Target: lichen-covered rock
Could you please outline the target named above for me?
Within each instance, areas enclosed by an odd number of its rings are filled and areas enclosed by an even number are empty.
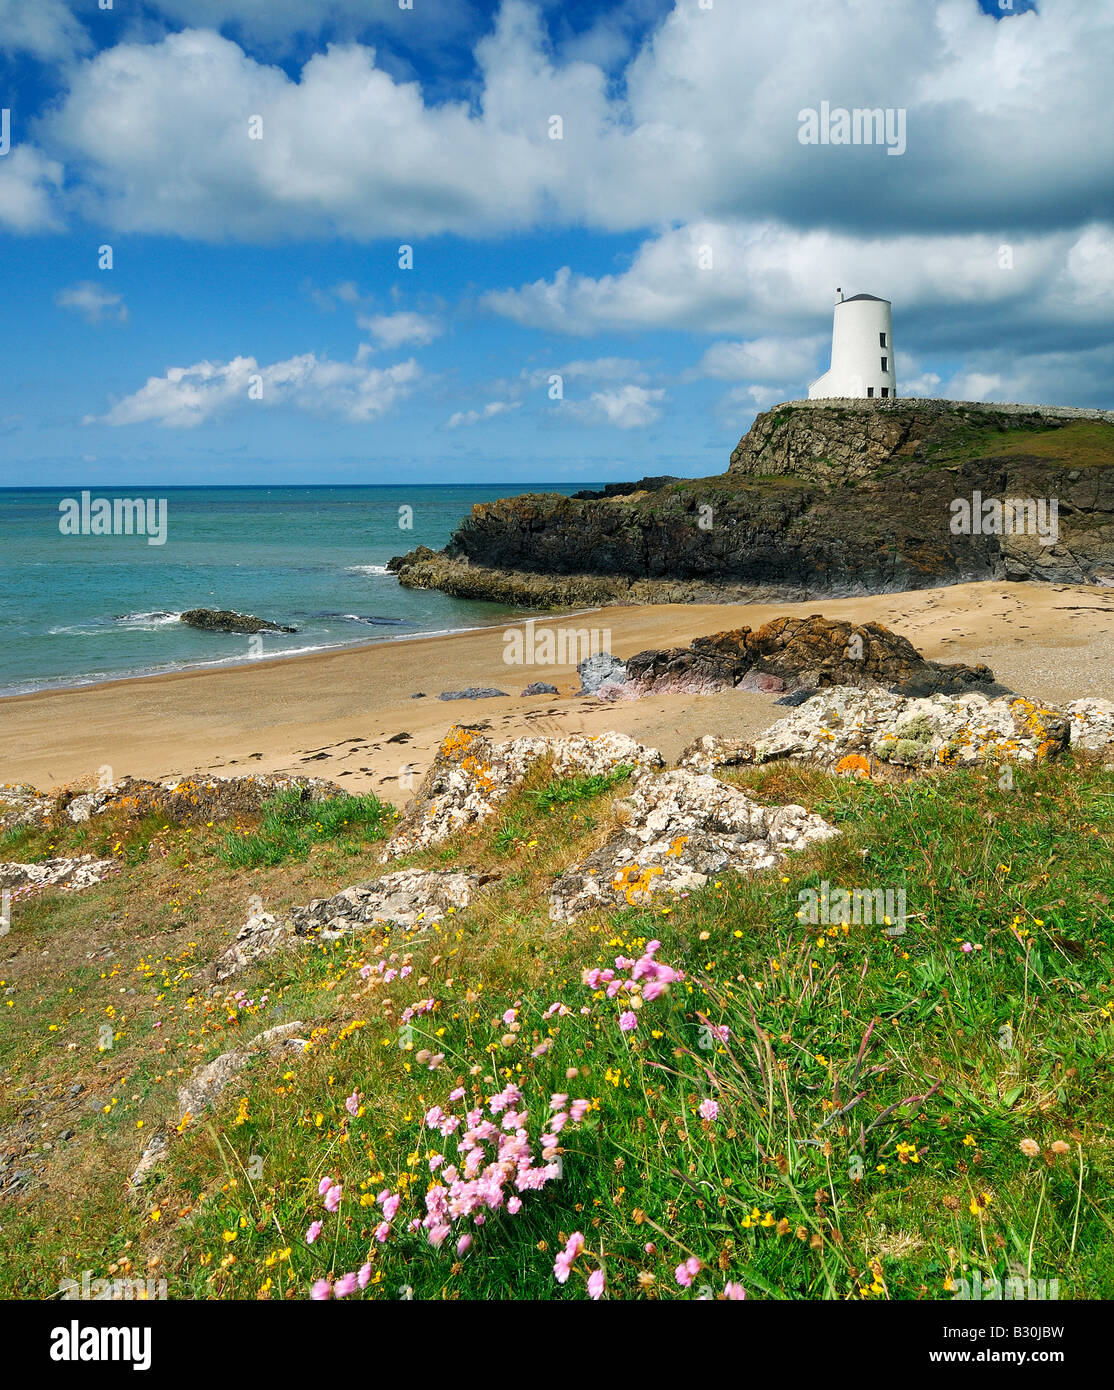
[[[1059,754],[1068,744],[1068,720],[1063,714],[1019,697],[988,698],[978,693],[912,699],[887,692],[838,688],[817,693],[754,740],[754,761],[759,763],[785,757],[832,766],[854,754],[899,767],[969,766],[984,762],[1024,762]]]
[[[1065,707],[1070,723],[1070,740],[1072,748],[1095,753],[1111,751],[1114,747],[1114,702],[1096,698],[1084,698],[1072,702]]]
[[[255,776],[229,777],[198,776],[163,782],[126,778],[108,787],[74,795],[65,794],[56,802],[56,808],[77,824],[110,810],[122,811],[136,817],[155,812],[175,822],[194,820],[219,820],[238,815],[258,813],[264,803],[278,792],[296,788],[306,800],[318,800],[347,794],[342,786],[326,779],[262,773]]]
[[[253,913],[239,930],[231,945],[217,958],[214,968],[215,980],[224,981],[257,960],[265,958],[294,945],[296,940],[290,920],[268,912],[260,911]]]
[[[406,929],[429,926],[439,921],[448,913],[466,908],[485,879],[476,874],[445,870],[403,869],[348,888],[331,898],[314,900],[307,905],[295,909],[291,919],[294,932],[301,936],[316,934],[326,940],[379,924],[389,924]]]
[[[95,860],[91,854],[74,858],[55,858],[36,864],[12,862],[0,863],[0,888],[44,888],[50,886],[79,891],[100,882],[119,867],[113,860]]]
[[[444,841],[454,833],[488,819],[502,800],[523,781],[529,769],[542,758],[551,757],[556,775],[605,773],[622,764],[637,769],[662,767],[661,755],[621,733],[609,732],[594,736],[578,734],[552,738],[528,736],[495,744],[469,728],[456,726],[447,734],[406,816],[383,853],[386,860]]]
[[[307,1032],[307,1025],[299,1019],[270,1028],[253,1037],[241,1048],[224,1053],[194,1071],[177,1093],[178,1111],[177,1128],[173,1133],[164,1128],[151,1136],[128,1180],[127,1189],[129,1196],[136,1196],[153,1168],[166,1156],[174,1133],[181,1131],[215,1102],[232,1081],[260,1055],[276,1055],[286,1047],[302,1048],[305,1040],[297,1035]]]
[[[624,829],[605,845],[562,873],[551,888],[550,915],[554,921],[565,921],[591,909],[642,905],[662,891],[678,893],[702,887],[710,877],[728,871],[752,874],[779,864],[787,852],[838,836],[837,829],[797,804],[767,808],[712,777],[680,769],[639,779],[629,795],[616,805],[625,820]]]
[[[180,1125],[187,1115],[194,1119],[214,1102],[231,1081],[259,1055],[291,1044],[298,1045],[297,1035],[306,1031],[306,1026],[301,1020],[295,1020],[272,1028],[251,1038],[244,1047],[222,1054],[209,1063],[196,1070],[178,1092],[178,1121]]]
[[[20,827],[41,825],[50,818],[54,798],[26,784],[7,784],[0,787],[0,832]]]
[[[252,914],[214,965],[215,980],[223,982],[253,962],[298,945],[300,940],[312,935],[328,940],[381,923],[409,929],[431,925],[453,910],[467,908],[478,888],[487,880],[478,875],[446,870],[403,869],[350,887],[327,899],[318,899],[280,915],[259,910]]]
[[[717,768],[752,763],[754,759],[753,743],[743,738],[715,735],[704,735],[688,746],[682,753],[678,761],[679,767],[700,773],[710,773]]]

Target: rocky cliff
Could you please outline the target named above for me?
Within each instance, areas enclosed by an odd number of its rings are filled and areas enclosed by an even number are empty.
[[[588,498],[535,493],[476,506],[441,553],[422,547],[390,562],[403,584],[545,608],[597,602],[672,602],[805,597],[893,591],[985,579],[1114,583],[1114,413],[1043,407],[913,400],[861,401],[788,402],[760,415],[733,453],[727,473],[707,479],[666,482]],[[1002,514],[1006,498],[1029,501],[1025,525]]]

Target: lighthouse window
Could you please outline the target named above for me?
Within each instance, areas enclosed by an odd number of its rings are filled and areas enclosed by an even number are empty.
[[[872,398],[874,395],[874,387],[872,386],[867,388],[867,394],[868,398]]]
[[[883,398],[887,398],[889,395],[889,388],[884,386],[881,389],[881,394]]]
[[[884,373],[887,369],[888,359],[884,355],[881,359],[881,369]]]
[[[885,332],[880,332],[879,336],[880,342],[880,347],[886,347],[887,345]]]

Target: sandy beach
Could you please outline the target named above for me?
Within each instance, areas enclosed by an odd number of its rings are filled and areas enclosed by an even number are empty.
[[[332,778],[354,791],[373,790],[400,805],[416,787],[446,729],[457,722],[487,725],[493,737],[620,729],[674,757],[703,732],[744,735],[760,731],[780,715],[772,695],[735,691],[706,696],[664,695],[616,705],[572,694],[580,685],[571,665],[505,665],[503,627],[498,627],[213,670],[202,670],[8,698],[0,702],[0,782],[27,782],[46,790],[97,776],[164,778],[193,773],[299,772]],[[610,607],[579,615],[566,625],[609,630],[611,651],[620,658],[650,647],[685,646],[697,636],[790,614],[879,621],[909,638],[928,658],[988,664],[1001,682],[1033,698],[1057,704],[1086,695],[1114,698],[1114,591],[1093,587],[982,583],[902,593],[788,604]],[[507,690],[509,697],[442,702],[439,693],[473,686]],[[519,692],[533,680],[557,685],[558,695],[522,697]],[[538,623],[558,627],[563,619],[548,616]]]

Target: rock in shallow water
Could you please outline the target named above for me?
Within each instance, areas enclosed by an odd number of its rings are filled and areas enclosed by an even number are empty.
[[[295,633],[299,630],[293,626],[281,625],[249,615],[240,614],[232,610],[212,610],[201,608],[186,611],[180,614],[180,621],[196,629],[228,633],[251,634],[268,631]]]

